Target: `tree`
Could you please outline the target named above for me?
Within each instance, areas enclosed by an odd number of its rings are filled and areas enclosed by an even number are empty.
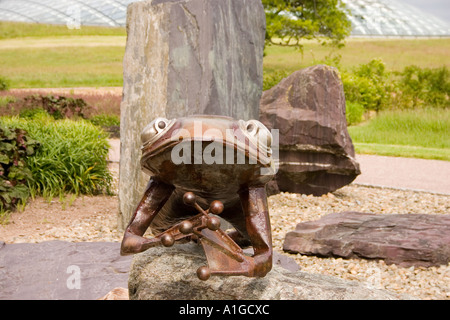
[[[337,47],[341,47],[346,36],[350,35],[351,27],[351,23],[347,16],[348,11],[341,0],[262,0],[263,5],[266,13],[266,43],[287,46],[294,46],[301,50],[303,46],[300,41],[303,39],[315,39],[324,45],[329,44]]]

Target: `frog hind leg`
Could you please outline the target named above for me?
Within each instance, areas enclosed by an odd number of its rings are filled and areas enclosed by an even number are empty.
[[[229,237],[242,248],[252,246],[254,251],[253,262],[248,265],[250,269],[243,275],[261,277],[268,273],[272,267],[272,256],[273,254],[271,229],[265,186],[258,186],[256,187],[250,187],[240,190],[239,194],[240,200],[230,206],[226,206],[220,217],[232,224],[235,230],[228,233]]]
[[[263,277],[272,269],[272,254],[273,256],[271,227],[266,192],[264,186],[259,186],[255,187],[251,187],[241,190],[239,194],[242,206],[246,229],[249,238],[254,250],[253,263],[250,268],[253,269],[248,271],[248,276]]]

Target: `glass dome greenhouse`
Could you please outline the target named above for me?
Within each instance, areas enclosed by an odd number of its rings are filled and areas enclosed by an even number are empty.
[[[378,36],[385,37],[389,36],[406,37],[418,37],[422,36],[427,37],[450,36],[450,25],[430,14],[425,13],[419,9],[403,2],[392,0],[343,0],[347,7],[351,12],[349,18],[352,24],[352,36]]]
[[[65,24],[70,28],[70,25],[77,27],[82,25],[99,26],[109,26],[114,27],[126,25],[126,13],[128,4],[135,1],[131,0],[0,0],[0,21],[32,22],[48,24]]]
[[[98,26],[125,26],[127,5],[137,0],[0,0],[0,21],[32,22],[50,24],[64,24],[70,27],[79,27],[83,25]],[[391,36],[408,37],[425,37],[450,36],[450,25],[437,18],[403,2],[396,0],[342,0],[352,13],[349,17],[353,26],[352,36],[370,37],[375,36],[387,37]]]

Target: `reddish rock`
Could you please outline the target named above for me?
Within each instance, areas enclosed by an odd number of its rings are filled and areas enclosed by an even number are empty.
[[[375,214],[352,212],[330,214],[316,221],[297,224],[295,231],[287,233],[283,248],[287,252],[326,257],[360,258],[373,259],[383,259],[388,264],[396,264],[402,267],[417,266],[430,267],[450,263],[450,215],[412,214]]]
[[[280,167],[275,180],[280,191],[319,195],[331,192],[352,182],[360,172],[359,164],[356,162],[354,148],[348,132],[345,114],[345,100],[343,88],[337,69],[322,64],[297,71],[283,80],[277,85],[263,93],[260,105],[260,121],[270,129],[279,129],[279,147]],[[277,188],[273,183],[272,187]]]

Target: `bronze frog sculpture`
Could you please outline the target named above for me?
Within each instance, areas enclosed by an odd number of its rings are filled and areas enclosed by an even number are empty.
[[[193,116],[169,120],[162,118],[157,118],[146,127],[141,134],[142,146],[141,168],[151,176],[144,193],[125,231],[121,247],[121,255],[137,253],[158,245],[170,246],[177,242],[192,240],[201,242],[209,264],[198,269],[197,276],[204,281],[212,275],[242,275],[252,277],[263,277],[272,269],[272,239],[265,185],[272,179],[275,173],[271,147],[272,135],[263,124],[255,120],[245,121],[219,116]],[[235,229],[227,233],[220,228],[220,220],[217,215],[230,223]],[[253,256],[245,255],[242,248],[252,245],[254,252]],[[156,236],[152,238],[144,238],[144,234],[149,227]]]

